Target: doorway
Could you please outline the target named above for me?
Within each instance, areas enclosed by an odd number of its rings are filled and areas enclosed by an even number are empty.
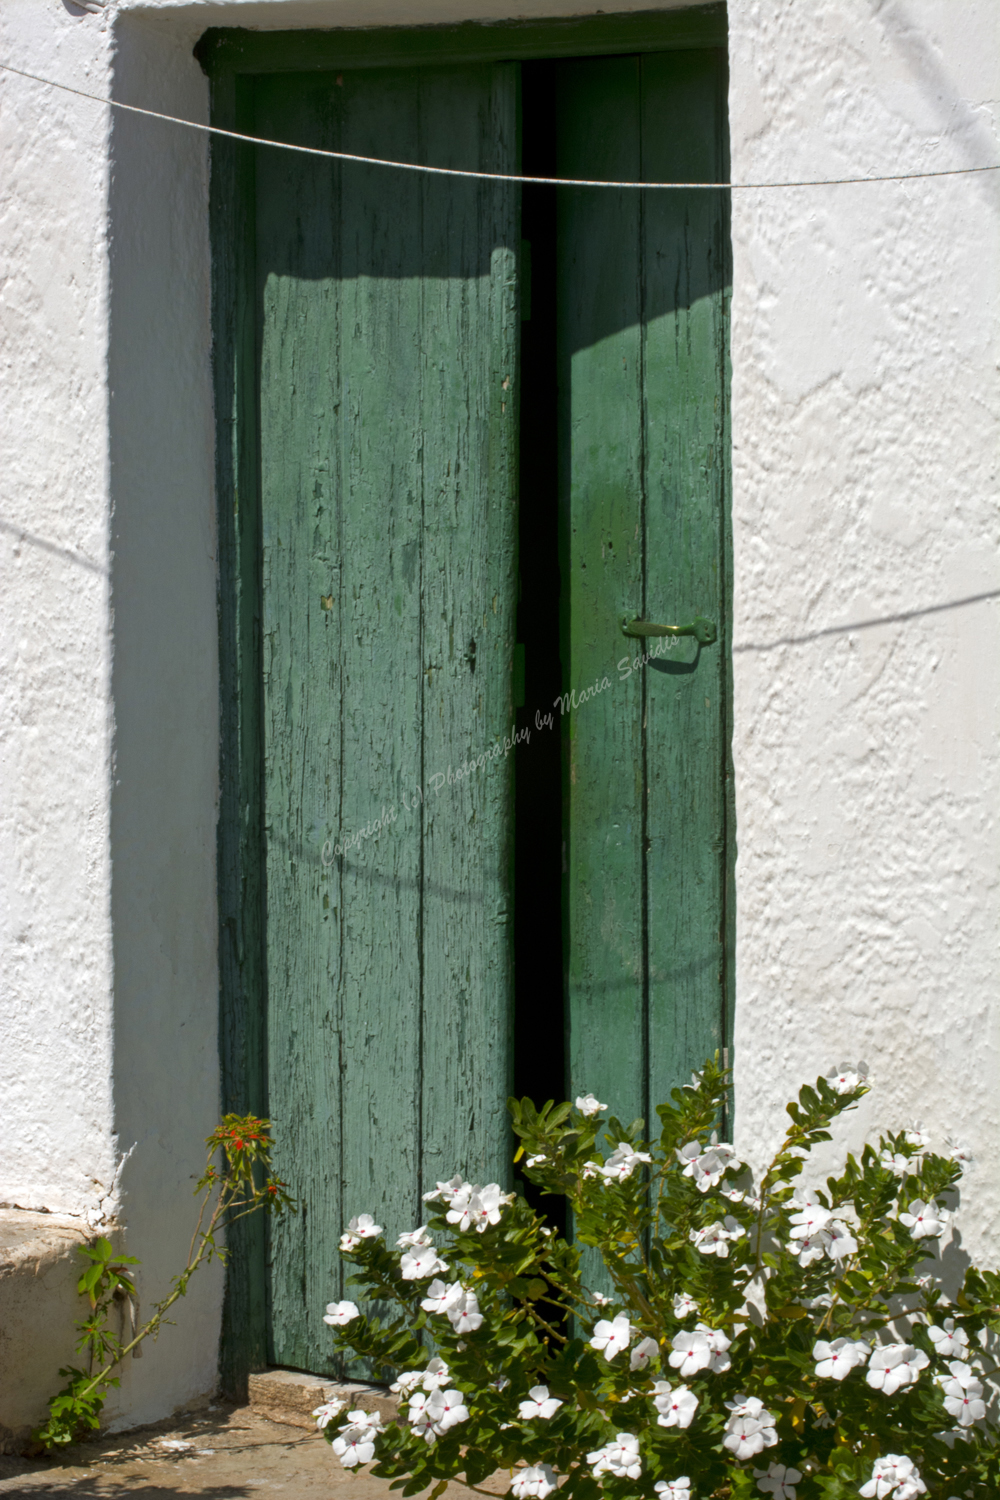
[[[321,1308],[342,1293],[337,1241],[352,1212],[372,1211],[391,1238],[419,1221],[421,1193],[452,1171],[509,1182],[508,1092],[551,1098],[592,1089],[625,1119],[643,1115],[728,1035],[732,839],[728,664],[728,207],[724,192],[561,188],[439,178],[228,145],[213,153],[221,514],[223,525],[224,762],[220,831],[224,1068],[227,1108],[256,1108],[275,1119],[279,1166],[303,1208],[266,1243],[255,1225],[234,1240],[226,1307],[228,1385],[255,1362],[333,1373]],[[695,13],[439,32],[430,51],[426,34],[213,39],[203,45],[218,122],[274,140],[503,174],[713,182],[726,178],[724,16],[715,7]],[[622,635],[623,617],[681,624],[698,615],[714,621],[716,644],[683,640],[654,655],[647,640]]]

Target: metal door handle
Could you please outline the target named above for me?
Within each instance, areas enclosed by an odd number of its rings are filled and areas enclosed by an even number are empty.
[[[694,636],[700,645],[708,645],[717,641],[717,629],[715,623],[698,615],[689,625],[677,626],[656,624],[637,618],[630,619],[626,615],[622,621],[621,630],[624,635],[635,638],[658,636]]]

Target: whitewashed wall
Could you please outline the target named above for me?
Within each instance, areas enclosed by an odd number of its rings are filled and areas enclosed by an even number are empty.
[[[999,1254],[1000,834],[998,540],[1000,185],[982,178],[735,194],[733,369],[736,768],[739,824],[736,1057],[739,1143],[758,1156],[779,1129],[788,1087],[846,1057],[867,1057],[878,1079],[860,1123],[923,1122],[969,1139],[980,1159],[958,1253]],[[0,1201],[97,1218],[116,1209],[115,1161],[136,1142],[119,1184],[130,1250],[141,1257],[146,1298],[162,1289],[186,1247],[191,1169],[218,1111],[214,843],[217,739],[207,159],[203,137],[144,121],[0,76],[0,756],[0,1029]],[[991,0],[730,0],[733,177],[740,181],[865,174],[999,161],[1000,11]],[[587,12],[584,0],[112,0],[94,15],[66,0],[3,0],[0,57],[90,91],[205,120],[208,89],[190,50],[206,25],[367,25]],[[122,1419],[149,1420],[213,1385],[221,1286],[208,1276],[147,1360],[128,1369]]]
[[[998,312],[1000,281],[1000,173],[965,178],[734,194],[733,408],[735,567],[735,757],[738,813],[736,1064],[739,1138],[759,1154],[774,1136],[790,1086],[847,1058],[868,1060],[877,1083],[855,1126],[894,1127],[920,1116],[941,1149],[949,1132],[970,1142],[980,1162],[959,1227],[963,1250],[1000,1259],[1000,697],[1000,578]],[[886,174],[999,162],[1000,10],[992,0],[815,0],[810,6],[738,2],[731,5],[731,132],[735,181]]]

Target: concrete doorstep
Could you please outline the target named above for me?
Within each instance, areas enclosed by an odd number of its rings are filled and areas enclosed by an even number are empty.
[[[250,1408],[255,1415],[272,1421],[315,1431],[317,1423],[311,1413],[322,1403],[337,1399],[345,1401],[349,1410],[359,1409],[378,1413],[384,1422],[395,1420],[399,1410],[399,1399],[380,1386],[359,1382],[335,1382],[325,1378],[286,1369],[270,1369],[249,1375]]]

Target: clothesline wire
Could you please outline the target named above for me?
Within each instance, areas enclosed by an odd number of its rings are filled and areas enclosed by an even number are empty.
[[[518,175],[438,166],[387,159],[290,143],[229,130],[97,95],[0,62],[0,70],[108,107],[162,121],[221,138],[293,152],[313,157],[444,177],[537,186],[550,185],[566,187],[659,190],[727,190],[736,191],[814,187],[917,180],[1000,171],[1000,164],[856,177],[814,179],[779,182],[652,182],[617,181]]]

